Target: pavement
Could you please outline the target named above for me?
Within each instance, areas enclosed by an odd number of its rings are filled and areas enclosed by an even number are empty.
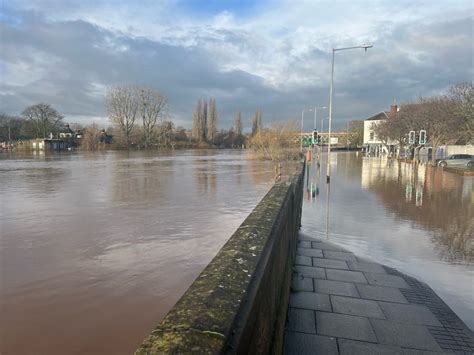
[[[386,266],[363,259],[334,244],[300,235],[298,242],[297,255],[295,263],[285,331],[284,354],[434,354],[449,353],[474,354],[474,334],[463,322],[436,294],[428,285]]]

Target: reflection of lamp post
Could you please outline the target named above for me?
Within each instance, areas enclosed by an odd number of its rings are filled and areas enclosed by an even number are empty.
[[[326,109],[327,107],[325,106],[323,107],[315,107],[314,110],[315,114],[314,121],[314,130],[316,130],[317,126],[316,128],[317,122],[317,109]]]
[[[332,53],[332,69],[331,76],[330,91],[329,114],[328,142],[328,148],[327,167],[326,171],[327,177],[327,183],[330,183],[330,163],[331,141],[332,115],[333,88],[334,76],[334,72],[335,52],[338,51],[354,49],[365,49],[366,52],[368,48],[374,47],[371,45],[363,45],[359,46],[340,48],[333,48]]]
[[[303,140],[303,135],[304,117],[304,113],[306,112],[310,112],[314,109],[304,109],[302,110],[301,125],[301,129],[300,146],[300,151],[302,154]]]

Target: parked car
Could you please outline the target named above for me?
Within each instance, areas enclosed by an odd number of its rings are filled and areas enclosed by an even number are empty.
[[[445,157],[444,159],[439,159],[437,165],[441,167],[452,166],[459,166],[457,167],[466,166],[472,169],[474,166],[474,157],[473,155],[465,154],[456,154]]]

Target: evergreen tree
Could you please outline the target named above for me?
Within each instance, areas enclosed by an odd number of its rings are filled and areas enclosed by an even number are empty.
[[[217,120],[218,120],[216,108],[215,98],[210,98],[209,100],[209,104],[208,108],[209,110],[208,114],[207,131],[207,138],[210,143],[214,143],[217,137]]]
[[[207,101],[202,101],[202,106],[201,113],[199,121],[199,137],[200,137],[199,141],[202,142],[206,142],[207,140],[207,122],[208,114]]]
[[[237,136],[242,135],[242,126],[241,117],[241,113],[242,112],[238,111],[237,112],[234,119],[234,132]]]
[[[201,100],[198,100],[195,111],[193,116],[193,120],[192,133],[191,135],[193,140],[200,142],[201,140],[200,130],[201,122],[202,104]]]
[[[252,120],[252,136],[254,136],[258,131],[262,129],[262,125],[261,110],[259,109],[257,109]]]

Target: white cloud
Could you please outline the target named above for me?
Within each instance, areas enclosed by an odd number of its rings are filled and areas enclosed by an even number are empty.
[[[332,46],[349,46],[369,42],[375,45],[369,52],[338,52],[336,59],[336,115],[342,117],[360,117],[385,108],[395,98],[399,100],[408,99],[421,93],[436,92],[460,80],[472,78],[472,4],[468,1],[437,2],[433,1],[270,1],[258,6],[258,11],[242,14],[232,9],[206,15],[201,9],[183,8],[178,1],[146,1],[139,4],[122,1],[63,1],[43,0],[33,1],[15,0],[8,4],[8,11],[22,20],[14,27],[6,23],[2,38],[2,76],[6,79],[0,87],[4,99],[18,97],[17,106],[39,98],[50,99],[44,91],[77,93],[77,97],[64,99],[62,105],[75,115],[100,116],[104,115],[101,98],[107,86],[127,82],[152,84],[162,88],[170,96],[171,112],[179,122],[189,122],[196,100],[210,95],[216,96],[225,121],[230,122],[234,111],[239,108],[254,110],[258,105],[271,117],[295,115],[302,106],[326,103],[329,81]],[[23,45],[16,36],[27,42],[28,35],[33,40]],[[13,100],[7,109],[14,111]],[[44,60],[44,53],[52,61]]]

